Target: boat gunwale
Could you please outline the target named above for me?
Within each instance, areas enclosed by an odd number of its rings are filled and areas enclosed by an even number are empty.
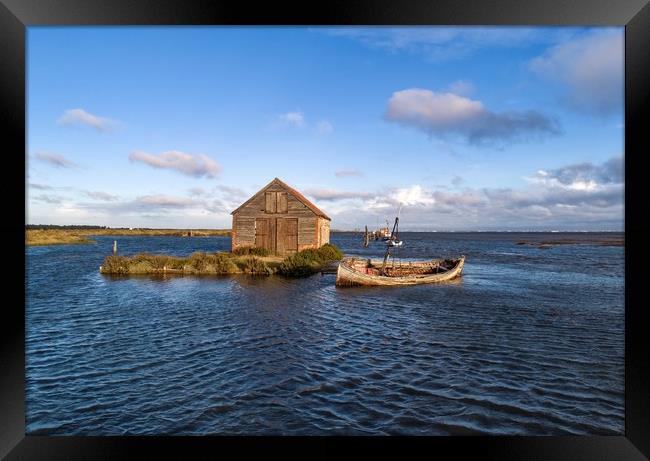
[[[456,263],[450,268],[446,272],[433,274],[422,274],[392,277],[390,276],[365,274],[356,270],[352,264],[355,260],[364,261],[360,258],[347,258],[341,261],[337,271],[336,286],[372,286],[411,285],[429,283],[436,283],[449,281],[461,275],[465,259],[464,254],[458,258],[446,259],[437,259],[420,262],[411,262],[412,266],[426,267],[434,263],[441,263],[447,261],[455,261]],[[374,260],[370,260],[371,266]]]

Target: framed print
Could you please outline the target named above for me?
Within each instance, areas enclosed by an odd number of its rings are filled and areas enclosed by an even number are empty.
[[[223,2],[112,3],[69,1],[45,3],[4,0],[0,8],[2,44],[2,118],[10,135],[6,189],[11,216],[3,224],[5,247],[14,252],[6,264],[7,314],[2,352],[2,455],[9,459],[138,456],[152,450],[217,450],[224,445],[362,443],[385,447],[400,442],[503,459],[646,459],[649,455],[648,343],[640,291],[646,250],[641,160],[648,149],[642,126],[647,110],[649,8],[646,2],[549,4],[505,1],[459,5],[449,2],[358,2],[325,4],[313,11],[276,3],[255,9]],[[24,260],[24,277],[13,266]]]

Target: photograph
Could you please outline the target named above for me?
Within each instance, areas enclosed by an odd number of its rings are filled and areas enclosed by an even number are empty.
[[[625,26],[364,26],[360,25],[302,26],[179,26],[29,25],[25,31],[25,436],[626,436],[625,185]]]

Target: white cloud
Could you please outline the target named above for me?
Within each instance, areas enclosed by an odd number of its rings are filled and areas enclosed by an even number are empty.
[[[356,202],[347,200],[356,194],[352,191],[340,192],[331,191],[327,194],[321,194],[322,199],[328,198],[335,206],[327,206],[333,221],[333,226],[351,229],[373,224],[395,214],[401,204],[401,222],[404,230],[523,229],[608,229],[615,230],[622,229],[624,211],[622,166],[624,161],[620,155],[600,164],[586,162],[554,169],[539,170],[530,177],[528,186],[520,188],[469,188],[436,190],[417,184],[371,192],[363,192]]]
[[[418,185],[414,185],[408,187],[391,189],[388,193],[383,193],[363,191],[344,191],[335,189],[319,188],[314,188],[305,190],[305,194],[317,200],[326,201],[361,200],[372,208],[404,205],[417,206],[435,204],[435,200],[431,192]]]
[[[132,203],[140,205],[149,206],[155,208],[184,208],[198,205],[197,202],[189,198],[171,196],[160,194],[155,195],[148,195],[139,197]]]
[[[87,125],[101,132],[107,132],[111,131],[121,124],[120,122],[104,117],[94,115],[80,108],[66,110],[62,116],[58,119],[57,123],[61,125]]]
[[[43,190],[48,190],[57,189],[53,186],[43,184],[35,183],[29,183],[29,185],[28,185],[30,189]]]
[[[322,135],[331,133],[333,131],[333,127],[331,123],[326,120],[322,120],[324,121],[320,121],[317,125],[317,132]]]
[[[520,112],[512,111],[497,113],[490,111],[479,101],[448,92],[439,93],[418,87],[394,92],[389,100],[385,118],[389,121],[413,127],[429,134],[443,137],[449,135],[458,136],[473,144],[502,143],[525,139],[534,135],[559,134],[559,129],[554,121],[535,111]]]
[[[591,191],[595,190],[598,186],[598,185],[595,181],[591,180],[587,181],[582,181],[578,180],[568,185],[569,188],[574,190]]]
[[[191,196],[197,197],[201,197],[205,199],[217,197],[217,196],[224,200],[228,205],[234,208],[239,204],[246,200],[250,195],[240,188],[219,184],[209,190],[199,187],[192,188],[188,190]]]
[[[334,126],[329,120],[323,119],[317,122],[308,122],[305,114],[300,110],[292,111],[275,115],[267,126],[268,130],[272,131],[295,128],[303,129],[308,128],[314,133],[322,136],[330,134],[334,131]]]
[[[366,199],[374,197],[376,194],[368,192],[345,191],[323,188],[311,188],[304,191],[305,194],[317,200],[327,201],[331,201],[349,199]]]
[[[595,32],[550,48],[542,55],[532,60],[529,64],[530,69],[539,75],[564,87],[564,101],[571,107],[579,111],[602,114],[618,113],[623,110],[624,87],[623,83],[624,67],[624,34],[622,29],[608,29]]]
[[[200,187],[190,188],[189,191],[190,195],[195,196],[203,196],[208,194],[208,191],[203,188]]]
[[[201,209],[205,208],[205,202],[192,199],[187,197],[171,196],[163,194],[152,194],[136,197],[135,199],[120,201],[81,203],[71,204],[71,207],[90,212],[101,214],[107,214],[117,217],[121,215],[125,216],[144,213],[157,214],[166,214],[172,211],[177,212],[192,209]]]
[[[129,159],[134,162],[141,162],[156,168],[173,170],[192,177],[204,177],[212,178],[216,177],[221,170],[219,164],[209,157],[203,154],[191,154],[179,151],[169,151],[156,155],[140,151],[134,151],[129,155]]]
[[[243,202],[249,196],[244,191],[235,187],[221,185],[217,185],[209,189],[199,188],[193,188],[189,190],[189,196],[180,196],[156,193],[125,199],[103,192],[96,192],[79,190],[84,195],[95,199],[87,202],[80,201],[76,202],[69,200],[58,207],[46,209],[47,213],[58,213],[58,209],[64,206],[69,210],[77,210],[81,215],[90,217],[95,222],[103,221],[113,225],[118,221],[124,223],[133,223],[145,218],[158,222],[161,218],[169,222],[173,218],[177,222],[179,227],[196,227],[198,221],[205,221],[209,218],[225,224],[230,219],[229,213]],[[32,198],[38,202],[44,202],[44,198],[40,196]]]
[[[547,45],[557,43],[577,34],[579,29],[564,27],[547,28],[533,27],[488,27],[418,26],[392,27],[375,26],[371,27],[356,27],[314,28],[313,31],[355,40],[368,47],[385,50],[391,53],[405,52],[420,55],[429,60],[440,61],[464,58],[482,49],[515,48],[538,44]]]
[[[452,127],[480,117],[485,111],[483,103],[450,93],[436,93],[429,90],[417,88],[412,88],[393,93],[388,103],[387,116],[389,120],[398,121],[422,125],[426,127]]]
[[[424,184],[403,184],[397,187],[382,187],[372,191],[359,186],[359,190],[346,190],[318,188],[304,190],[305,194],[322,204],[324,209],[333,219],[332,226],[336,228],[362,228],[394,217],[401,204],[401,226],[403,230],[554,229],[578,230],[587,229],[622,229],[624,210],[623,157],[619,155],[601,163],[586,162],[562,166],[558,168],[545,168],[532,172],[525,187],[516,188],[482,188],[462,187],[471,182],[466,179],[453,188],[442,185],[429,187]],[[125,200],[108,200],[111,194],[73,189],[95,199],[79,204],[67,198],[47,193],[48,189],[57,192],[61,188],[40,184],[30,184],[30,189],[46,191],[44,195],[30,194],[29,220],[37,219],[41,222],[79,223],[100,222],[110,226],[120,222],[128,226],[155,226],[196,227],[198,223],[226,227],[230,225],[230,212],[250,195],[237,188],[219,184],[206,189],[192,188],[186,197],[155,193]]]
[[[152,194],[138,197],[129,200],[80,202],[40,196],[32,198],[33,202],[27,209],[28,215],[28,222],[37,223],[70,224],[93,224],[128,227],[207,228],[225,228],[230,227],[231,218],[228,213],[233,209],[224,206],[219,200],[194,200],[187,197],[171,196],[163,194]]]
[[[568,165],[560,168],[548,170],[538,170],[535,175],[524,178],[530,182],[550,187],[564,188],[578,190],[594,190],[602,185],[617,184],[623,183],[623,155],[612,158],[600,164],[586,162]]]
[[[78,166],[76,163],[68,159],[62,155],[48,152],[37,152],[35,155],[36,159],[49,164],[55,166],[59,168],[74,168]]]
[[[305,123],[305,118],[302,112],[298,111],[292,111],[294,112],[289,112],[279,115],[278,119],[285,124],[297,127],[302,127]]]
[[[461,176],[455,175],[454,175],[450,181],[453,186],[457,187],[461,185],[464,181],[464,180]]]
[[[475,86],[469,81],[463,80],[459,80],[450,84],[448,88],[450,92],[456,94],[456,95],[467,96],[471,94],[475,91]]]
[[[340,178],[347,177],[359,177],[363,176],[362,172],[360,170],[356,169],[345,169],[343,170],[339,170],[335,172],[335,176]]]
[[[399,203],[408,206],[427,206],[432,205],[436,202],[431,192],[418,185],[414,185],[409,187],[397,189],[393,192],[393,199]]]
[[[402,206],[415,207],[419,209],[430,207],[436,204],[437,200],[434,192],[419,185],[411,185],[411,186],[392,188],[382,193],[375,194],[374,198],[366,203],[367,208],[371,210],[378,209],[385,209],[390,208],[396,211]]]
[[[225,185],[215,185],[215,190],[220,192],[224,200],[230,204],[239,204],[249,198],[250,194],[239,188]]]
[[[32,196],[28,197],[32,200],[39,202],[50,204],[59,204],[63,202],[63,198],[59,196],[40,194],[41,195]]]
[[[93,199],[103,201],[115,201],[119,199],[120,198],[116,195],[115,195],[100,191],[84,191],[85,195]]]

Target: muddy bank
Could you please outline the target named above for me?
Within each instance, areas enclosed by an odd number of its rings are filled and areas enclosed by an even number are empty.
[[[624,247],[624,239],[619,237],[605,238],[600,237],[591,239],[587,237],[578,239],[570,238],[564,238],[540,240],[517,241],[516,245],[524,245],[531,246],[542,249],[546,249],[561,245],[587,245],[610,246]]]

